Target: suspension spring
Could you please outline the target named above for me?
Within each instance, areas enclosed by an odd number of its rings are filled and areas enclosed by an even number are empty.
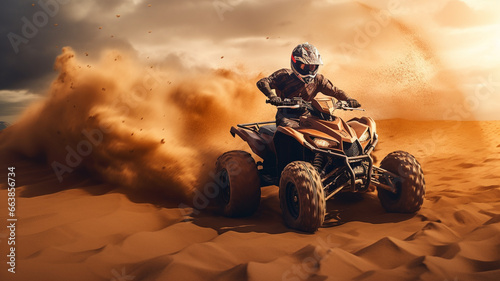
[[[316,153],[315,157],[313,161],[313,166],[319,171],[317,172],[321,172],[325,162],[326,158],[326,156],[320,153]]]

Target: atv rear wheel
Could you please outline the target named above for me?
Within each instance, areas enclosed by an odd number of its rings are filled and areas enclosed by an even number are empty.
[[[256,163],[250,154],[244,151],[230,151],[223,154],[217,159],[216,166],[216,175],[218,176],[220,189],[217,198],[218,203],[221,208],[224,215],[230,217],[239,217],[252,215],[257,209],[260,203],[261,191],[260,186],[259,175]]]
[[[309,163],[301,161],[295,161],[286,166],[281,175],[279,190],[280,205],[286,225],[291,228],[307,232],[314,232],[323,224],[325,216],[326,206],[322,182],[316,169]]]
[[[423,201],[425,194],[425,181],[423,172],[419,163],[411,154],[403,151],[396,151],[387,155],[382,161],[380,167],[399,176],[399,178],[394,179],[393,183],[396,189],[396,193],[381,188],[377,188],[379,200],[386,211],[390,212],[409,213],[413,213],[418,211],[423,203]]]

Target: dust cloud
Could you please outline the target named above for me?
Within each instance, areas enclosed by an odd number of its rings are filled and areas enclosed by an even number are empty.
[[[194,71],[189,74],[177,74],[173,71],[142,64],[126,54],[108,50],[96,64],[81,63],[70,48],[65,48],[54,64],[59,74],[57,79],[53,82],[45,100],[31,106],[15,124],[1,135],[0,143],[2,148],[26,157],[46,160],[61,181],[75,170],[85,170],[101,180],[130,188],[145,188],[163,191],[170,198],[184,198],[207,176],[217,157],[226,147],[230,139],[229,128],[236,123],[262,119],[266,114],[259,110],[265,97],[255,91],[255,78],[249,78],[227,70]],[[271,119],[273,115],[268,113],[267,119]]]

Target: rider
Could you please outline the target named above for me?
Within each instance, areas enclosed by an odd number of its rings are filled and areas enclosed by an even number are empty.
[[[296,97],[300,97],[306,101],[312,101],[319,92],[343,101],[347,101],[350,107],[356,108],[361,106],[357,100],[351,98],[344,92],[336,87],[326,78],[321,74],[317,74],[319,66],[323,64],[321,57],[316,47],[308,43],[304,43],[297,46],[293,49],[291,57],[291,69],[281,69],[275,72],[268,77],[263,78],[257,82],[257,86],[270,100],[272,104],[278,104],[285,98],[290,99]],[[298,127],[299,123],[295,120],[301,116],[307,114],[307,110],[303,109],[278,109],[276,116],[276,126]]]

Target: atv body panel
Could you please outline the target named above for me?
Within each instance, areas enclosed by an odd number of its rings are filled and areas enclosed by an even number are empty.
[[[251,149],[255,154],[264,159],[270,157],[270,155],[274,155],[275,151],[273,140],[274,132],[272,132],[276,130],[276,126],[272,123],[276,123],[273,121],[265,122],[245,124],[238,125],[237,127],[231,127],[230,132],[233,136],[237,135],[248,144]],[[270,124],[272,125],[263,126],[266,124]]]
[[[330,120],[324,120],[316,116],[309,115],[300,117],[299,128],[276,126],[273,121],[256,123],[243,124],[231,128],[231,133],[238,136],[248,143],[252,151],[264,160],[262,164],[262,171],[268,177],[261,180],[263,185],[277,184],[284,168],[290,163],[296,161],[304,161],[312,163],[317,154],[322,154],[329,158],[334,158],[338,166],[345,166],[346,179],[349,183],[347,190],[355,192],[369,189],[373,161],[369,155],[377,143],[377,139],[375,122],[369,117],[354,118],[346,122],[338,117],[334,117]],[[321,148],[313,143],[316,138],[327,140],[337,143],[339,147],[327,149]],[[364,134],[369,134],[365,141],[358,140]]]
[[[280,205],[283,212],[286,224],[290,227],[305,231],[314,232],[322,224],[324,217],[325,202],[339,192],[365,192],[376,186],[382,206],[389,212],[415,212],[419,210],[425,194],[425,182],[422,170],[417,160],[407,152],[397,151],[386,156],[379,167],[374,166],[371,154],[378,142],[377,128],[374,120],[369,117],[353,118],[347,121],[333,114],[336,109],[349,110],[357,110],[347,106],[345,102],[336,102],[331,98],[316,99],[308,103],[299,97],[292,100],[285,100],[273,105],[279,108],[305,108],[309,113],[296,119],[299,123],[298,128],[276,126],[275,121],[242,124],[232,127],[230,131],[234,138],[237,135],[248,144],[252,151],[264,161],[250,161],[257,168],[259,186],[278,185],[280,190]],[[247,180],[237,178],[232,181],[238,187],[230,185],[230,193],[246,194],[239,189],[246,189]],[[222,164],[228,156],[224,153],[220,158]],[[234,155],[243,155],[240,151]],[[247,162],[242,160],[242,165]]]

